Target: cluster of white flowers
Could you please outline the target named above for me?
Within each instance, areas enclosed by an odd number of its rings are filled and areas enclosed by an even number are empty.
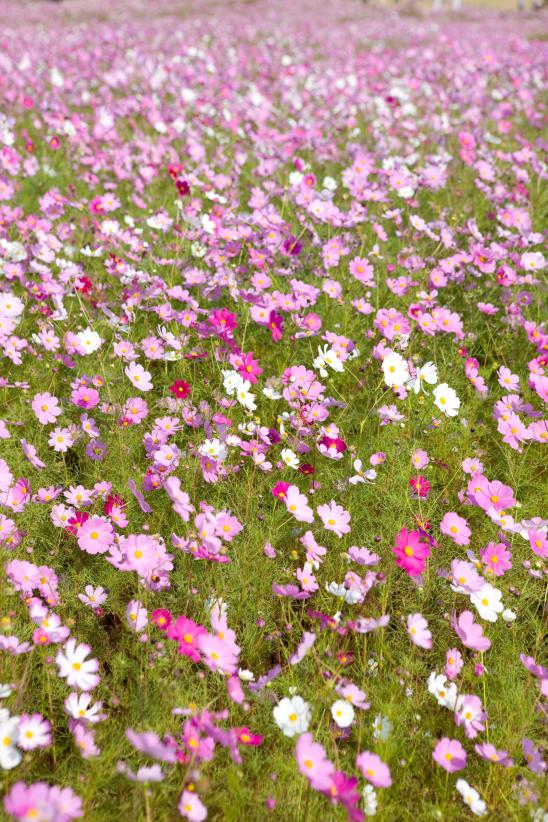
[[[233,370],[222,370],[224,389],[229,396],[235,396],[244,409],[253,412],[256,408],[255,397],[250,391],[251,384],[249,380],[244,380],[238,372]]]
[[[435,385],[433,392],[434,404],[448,417],[456,416],[460,407],[460,400],[454,390],[446,383],[437,384],[438,380],[437,367],[430,360],[421,366],[416,368],[415,375],[411,376],[407,361],[397,352],[392,351],[383,358],[382,367],[385,384],[389,387],[404,387],[413,390],[416,395],[424,388],[424,384]]]
[[[323,349],[319,346],[318,349],[318,356],[313,361],[314,368],[318,369],[322,378],[326,378],[328,374],[327,366],[334,371],[340,373],[344,371],[344,366],[337,352],[333,349],[325,345]]]

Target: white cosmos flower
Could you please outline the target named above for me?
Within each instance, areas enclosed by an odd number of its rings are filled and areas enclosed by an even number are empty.
[[[56,662],[59,668],[59,676],[66,679],[68,685],[84,691],[93,690],[100,683],[100,678],[97,674],[99,663],[97,659],[85,659],[92,649],[85,643],[77,644],[75,638],[70,638],[62,649],[56,654]]]
[[[278,400],[282,398],[282,394],[275,388],[271,386],[265,386],[263,389],[263,394],[269,399],[274,400]]]
[[[355,711],[352,705],[349,701],[341,699],[342,700],[336,700],[331,707],[331,714],[334,721],[339,728],[348,728],[352,723],[355,716]]]
[[[299,465],[299,460],[295,453],[289,448],[286,448],[281,450],[281,459],[287,466],[292,468],[297,469]]]
[[[363,789],[362,795],[363,797],[363,809],[365,816],[375,816],[377,811],[377,805],[378,805],[376,792],[373,786],[367,783],[366,783]]]
[[[225,391],[228,395],[234,394],[242,385],[244,381],[240,374],[234,370],[222,370],[223,378],[223,384]]]
[[[437,674],[434,670],[430,675],[428,681],[428,690],[436,699],[438,704],[451,710],[454,710],[457,697],[457,688],[455,683],[448,683],[445,674]]]
[[[101,714],[102,702],[97,702],[93,703],[91,695],[88,693],[79,694],[73,691],[65,700],[64,705],[66,713],[71,717],[82,722],[87,722],[91,724],[95,724],[101,721],[105,717]]]
[[[478,792],[474,788],[470,786],[468,782],[462,778],[459,778],[456,783],[456,788],[465,803],[475,815],[481,816],[485,815],[487,811],[486,804],[481,798]]]
[[[485,583],[480,590],[474,593],[470,597],[470,601],[475,607],[482,618],[490,622],[496,622],[499,614],[503,612],[504,608],[502,601],[502,592],[489,583]]]
[[[388,717],[384,716],[381,714],[377,714],[372,725],[373,729],[373,736],[375,740],[387,741],[393,729],[393,724]]]
[[[18,727],[20,718],[17,716],[11,716],[5,708],[0,711],[0,768],[7,770],[14,768],[21,762],[22,755],[16,746],[19,736],[19,731]]]
[[[216,225],[214,221],[210,218],[208,214],[203,214],[201,217],[201,222],[203,230],[208,234],[214,234]]]
[[[236,397],[239,403],[247,410],[252,411],[256,409],[255,396],[249,390],[251,383],[248,381],[243,381],[241,385],[237,388]]]
[[[283,698],[273,710],[274,720],[285,736],[290,737],[304,733],[308,730],[311,717],[311,712],[309,704],[300,696],[297,695],[290,698]]]
[[[254,681],[255,678],[254,673],[247,669],[238,668],[238,674],[239,678],[243,681],[249,682],[250,681]]]
[[[388,387],[397,386],[401,386],[409,381],[410,375],[407,363],[403,357],[398,352],[392,352],[387,354],[382,363],[382,368],[385,382]]]
[[[325,345],[323,349],[319,346],[318,349],[318,355],[313,362],[313,366],[319,370],[321,376],[324,378],[328,376],[328,372],[326,366],[339,373],[344,371],[344,366],[337,353],[334,349]]]
[[[430,385],[435,385],[438,380],[438,374],[435,364],[429,361],[419,368],[417,369],[415,378],[410,381],[410,385],[417,395],[423,387],[423,383],[426,383]]]
[[[456,416],[460,407],[460,400],[454,390],[447,383],[443,383],[435,387],[433,393],[435,405],[447,416],[452,417]]]
[[[370,482],[374,481],[377,476],[377,472],[373,468],[364,470],[362,460],[360,459],[356,459],[353,464],[353,469],[357,472],[355,476],[349,478],[349,483],[353,485],[360,483]]]
[[[86,355],[93,353],[101,347],[102,340],[99,334],[88,327],[83,331],[76,334],[75,336]]]
[[[216,438],[211,440],[207,439],[199,448],[199,452],[202,456],[211,458],[217,461],[222,462],[227,458],[227,450],[224,444],[218,439]]]

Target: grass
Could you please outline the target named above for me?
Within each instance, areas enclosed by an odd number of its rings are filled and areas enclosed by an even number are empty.
[[[345,616],[391,614],[389,628],[364,636],[320,633],[312,651],[298,667],[286,664],[304,630],[318,630],[306,612],[310,605],[272,596],[272,582],[288,582],[304,557],[298,538],[308,527],[295,522],[270,492],[276,479],[295,480],[289,469],[268,475],[245,459],[227,482],[206,486],[190,448],[203,442],[204,430],[185,427],[173,440],[186,453],[177,472],[195,505],[203,498],[217,509],[229,508],[246,526],[229,550],[232,562],[225,566],[196,561],[177,551],[170,590],[159,595],[144,591],[134,574],[117,572],[101,557],[82,554],[72,536],[52,526],[48,506],[31,504],[15,518],[25,537],[12,556],[52,566],[60,578],[61,605],[55,610],[80,641],[89,643],[102,666],[99,693],[109,717],[96,733],[101,757],[83,762],[69,733],[62,705],[68,691],[51,661],[55,648],[35,648],[28,656],[0,658],[0,680],[19,683],[9,704],[12,711],[39,711],[53,723],[55,744],[45,751],[33,751],[15,771],[3,773],[5,791],[18,779],[44,779],[71,785],[83,798],[86,822],[167,822],[180,818],[176,808],[184,769],[166,767],[167,780],[151,787],[131,784],[115,771],[118,760],[145,763],[124,738],[126,727],[174,734],[179,725],[171,710],[193,704],[219,710],[227,705],[225,682],[180,656],[169,643],[141,642],[125,627],[124,610],[129,599],[140,598],[149,610],[162,606],[207,625],[206,599],[215,595],[228,603],[229,622],[242,649],[241,664],[260,675],[278,663],[284,670],[272,686],[250,699],[250,714],[231,704],[230,725],[248,725],[266,736],[262,747],[243,750],[243,765],[235,765],[224,750],[202,766],[195,784],[213,820],[263,822],[267,797],[277,798],[271,819],[336,822],[347,815],[306,786],[293,757],[294,741],[283,738],[272,717],[273,704],[293,688],[313,705],[311,729],[338,767],[353,773],[356,750],[373,749],[391,766],[395,787],[379,793],[378,819],[386,822],[470,819],[469,811],[455,798],[454,781],[431,761],[433,742],[441,736],[458,736],[451,713],[438,707],[425,688],[430,670],[442,670],[446,648],[457,643],[448,616],[465,603],[436,572],[465,552],[442,536],[420,590],[395,565],[390,549],[399,528],[412,526],[415,515],[437,525],[446,510],[457,510],[469,519],[475,551],[496,537],[496,529],[480,509],[459,507],[457,494],[465,483],[461,461],[472,454],[482,458],[487,476],[510,483],[520,503],[518,519],[542,515],[547,462],[536,442],[518,454],[502,442],[490,413],[497,391],[495,371],[502,363],[511,367],[524,385],[532,350],[522,332],[510,333],[499,318],[479,315],[477,300],[499,302],[499,289],[485,277],[471,292],[453,283],[444,290],[444,303],[463,317],[469,356],[476,357],[493,393],[484,401],[464,377],[463,362],[451,337],[412,335],[406,356],[435,360],[442,380],[451,383],[463,401],[460,416],[431,428],[432,402],[414,394],[397,406],[407,415],[402,425],[379,426],[376,408],[394,400],[381,384],[380,368],[363,333],[372,325],[349,306],[362,291],[343,263],[332,274],[342,283],[346,300],[339,303],[322,294],[315,308],[325,327],[356,340],[362,353],[343,374],[328,378],[328,392],[345,404],[331,414],[351,452],[366,462],[372,452],[385,451],[386,461],[373,485],[344,486],[352,467],[348,456],[336,463],[311,453],[316,468],[314,505],[335,499],[351,513],[352,533],[341,540],[314,525],[315,536],[328,550],[312,607],[332,614],[338,606],[324,583],[342,579],[349,567],[345,554],[350,545],[368,545],[381,555],[385,582],[370,593],[363,607],[342,606]],[[3,377],[30,382],[28,391],[0,388],[0,416],[9,421],[13,437],[1,443],[1,453],[15,476],[29,477],[33,488],[82,484],[87,488],[106,477],[127,503],[128,533],[179,534],[185,530],[162,490],[147,495],[153,511],[145,516],[128,492],[128,479],[141,480],[145,467],[142,437],[162,408],[155,407],[145,425],[122,431],[107,415],[98,415],[108,454],[102,463],[86,459],[82,440],[66,454],[53,457],[47,443],[49,431],[36,424],[29,404],[36,391],[49,391],[66,402],[75,373],[100,374],[105,380],[102,398],[117,409],[131,395],[119,361],[112,353],[113,330],[90,300],[73,295],[64,301],[69,314],[57,333],[91,324],[108,343],[71,372],[48,356],[25,356],[22,368],[3,361]],[[485,738],[514,753],[518,762],[522,736],[542,742],[544,727],[536,710],[536,685],[518,659],[520,652],[541,658],[546,590],[522,568],[524,560],[536,562],[523,538],[510,534],[514,566],[500,582],[506,605],[517,611],[516,623],[487,626],[493,649],[484,657],[488,675],[478,680],[469,660],[458,683],[461,691],[480,695],[490,717]],[[455,227],[474,216],[481,231],[492,232],[491,205],[476,187],[471,170],[455,162],[447,190],[421,192],[418,212],[430,221],[449,211]],[[160,401],[172,379],[183,378],[193,386],[189,403],[216,405],[222,385],[211,341],[191,340],[209,353],[204,361],[147,362],[156,389],[146,400]],[[312,363],[318,339],[293,340],[287,333],[278,345],[249,319],[247,305],[239,303],[236,339],[259,357],[265,376],[280,375],[289,365]],[[489,808],[487,820],[524,820],[514,789],[517,776],[531,775],[520,761],[515,769],[494,768],[470,753],[465,778],[480,791]],[[17,124],[37,138],[37,159],[52,166],[53,174],[21,179],[16,201],[26,214],[38,212],[40,196],[54,185],[64,193],[74,181],[75,161],[64,149],[52,155],[26,117]],[[328,723],[336,676],[348,676],[367,692],[371,710],[357,713],[350,740],[338,739]],[[391,229],[376,272],[375,304],[406,311],[411,297],[396,297],[386,288],[387,263],[396,260],[410,238],[407,208],[403,206],[404,240]],[[158,273],[157,256],[173,257],[189,266],[203,265],[192,257],[190,240],[146,234],[152,244],[137,263],[148,274]],[[16,593],[4,585],[1,603],[4,632],[29,640],[32,631],[26,608]],[[420,446],[435,459],[425,473],[433,488],[428,499],[419,502],[409,496],[410,454]],[[432,651],[421,651],[410,644],[400,618],[419,610],[428,620],[435,639]],[[83,258],[76,250],[74,258],[114,304],[120,301],[120,284],[105,272],[103,259]],[[81,606],[76,596],[89,583],[110,590],[103,617]],[[547,210],[538,175],[530,171],[531,215],[534,230],[541,230]],[[357,248],[370,249],[376,240],[371,223],[382,220],[387,206],[371,203],[368,222],[356,229]],[[257,390],[257,417],[268,427],[277,426],[285,405],[269,401]],[[158,178],[148,191],[152,204],[172,210],[173,190],[170,179]],[[327,172],[339,179],[347,161],[342,148],[349,139],[370,140],[364,126],[358,135],[337,134],[338,153]],[[434,240],[414,237],[413,251],[432,265],[446,254]],[[127,337],[134,342],[156,332],[157,316],[142,312]],[[32,442],[48,465],[38,473],[22,457],[19,432]],[[316,283],[317,251],[309,244],[296,277]],[[143,213],[132,203],[130,183],[119,185],[123,212],[143,225]],[[387,741],[374,740],[372,723],[377,713],[389,718],[394,728]],[[299,228],[299,211],[286,197],[272,198],[290,225]],[[210,141],[225,140],[226,170],[234,161],[233,136],[219,125]],[[253,160],[238,182],[243,194],[258,184]],[[77,226],[70,244],[79,250],[93,239],[88,227]],[[17,332],[22,338],[36,332],[36,317],[28,310]],[[540,323],[542,302],[536,293],[526,315]],[[179,269],[160,269],[168,287],[180,282]],[[76,182],[77,198],[90,199],[94,192],[80,179]],[[310,153],[311,170],[321,179],[327,168]],[[272,271],[273,288],[287,291],[287,278]],[[290,166],[285,164],[273,179],[283,190]],[[338,650],[355,655],[348,669],[337,661]],[[314,226],[322,242],[335,232],[330,226]],[[277,548],[275,561],[262,554],[266,540]],[[503,138],[500,151],[517,150],[512,136]],[[246,419],[240,408],[230,413],[238,424]],[[525,387],[524,398],[535,403],[535,393]],[[216,304],[234,305],[226,293]],[[238,262],[250,261],[243,247]],[[425,271],[416,276],[425,288]],[[73,406],[65,417],[78,418]]]

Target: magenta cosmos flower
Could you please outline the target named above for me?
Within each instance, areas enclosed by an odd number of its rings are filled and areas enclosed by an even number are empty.
[[[114,531],[110,522],[105,518],[98,516],[92,516],[80,525],[78,532],[78,544],[81,549],[89,554],[105,553],[113,542],[114,538]]]
[[[396,557],[396,564],[404,570],[411,576],[419,576],[424,570],[426,561],[430,555],[430,546],[422,541],[421,534],[415,531],[409,532],[404,528],[400,530],[396,540],[396,544],[391,548]]]
[[[365,779],[375,787],[382,788],[389,787],[393,784],[389,767],[375,754],[368,751],[364,751],[357,756],[356,765],[361,772]]]
[[[451,773],[464,769],[466,765],[467,754],[460,741],[444,737],[438,741],[433,753],[433,759],[443,768],[448,772]]]
[[[178,652],[182,655],[187,656],[195,662],[199,662],[200,658],[199,647],[198,643],[201,636],[208,633],[205,628],[184,616],[179,616],[176,621],[167,627],[166,634],[169,638],[178,642],[179,644]]]
[[[345,534],[350,532],[351,529],[349,524],[350,520],[350,514],[333,500],[330,503],[322,505],[317,508],[317,512],[321,519],[326,529],[332,531],[340,538]]]

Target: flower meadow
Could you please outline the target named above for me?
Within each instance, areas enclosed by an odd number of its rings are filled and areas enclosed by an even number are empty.
[[[58,4],[1,2],[0,98],[0,755],[3,819],[25,822],[219,820],[468,820],[545,820],[548,663],[543,636],[546,615],[548,334],[542,319],[542,286],[546,281],[545,104],[547,49],[541,19],[468,10],[457,16],[407,16],[354,1],[214,3],[74,0]]]

